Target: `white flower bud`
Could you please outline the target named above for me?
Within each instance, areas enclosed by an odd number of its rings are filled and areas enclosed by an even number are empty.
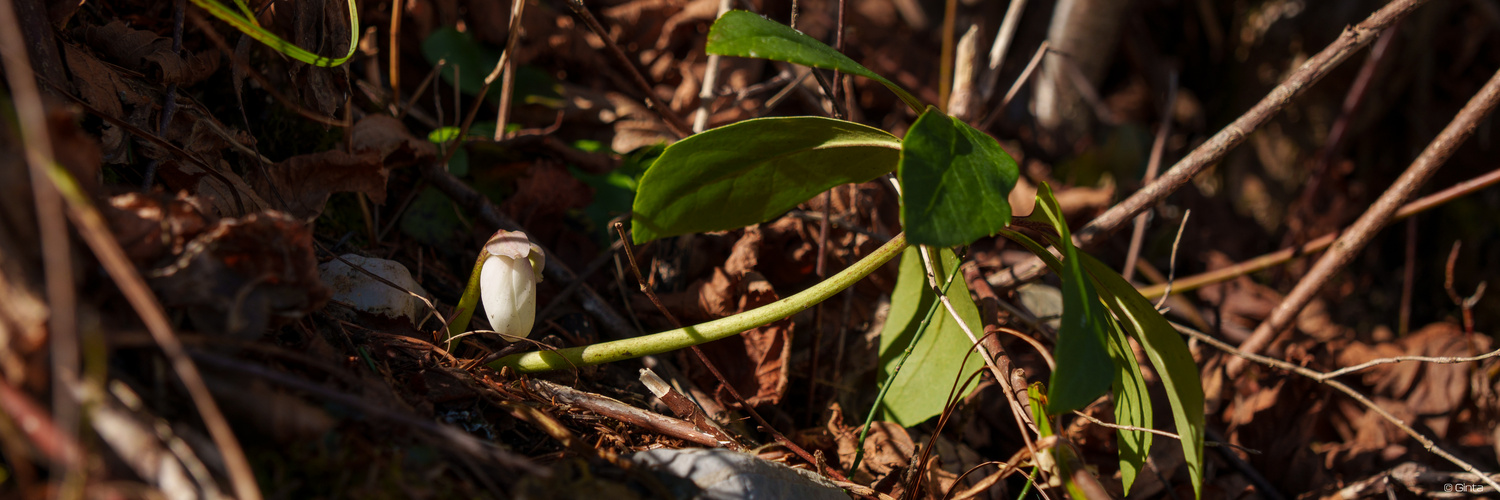
[[[510,336],[519,337],[528,336],[534,324],[536,311],[536,284],[541,281],[545,259],[539,247],[531,243],[524,233],[500,230],[485,244],[484,251],[487,256],[482,263],[480,282],[480,293],[487,317],[494,331]]]

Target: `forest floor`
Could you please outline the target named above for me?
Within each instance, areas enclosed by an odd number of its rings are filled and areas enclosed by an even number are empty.
[[[898,273],[895,261],[815,309],[702,349],[724,380],[688,351],[561,372],[523,375],[482,366],[506,342],[477,333],[449,351],[442,317],[451,317],[483,242],[498,229],[522,230],[547,253],[532,339],[560,348],[646,334],[731,315],[801,291],[850,265],[902,231],[899,198],[886,179],[839,186],[761,225],[624,246],[610,222],[627,219],[640,174],[681,134],[664,116],[693,124],[710,60],[703,46],[720,4],[710,0],[605,0],[587,5],[632,69],[562,0],[525,5],[513,89],[483,84],[511,35],[509,1],[359,1],[359,43],[350,62],[332,69],[294,62],[213,17],[194,2],[14,2],[45,111],[45,135],[6,119],[0,136],[0,496],[312,498],[658,498],[661,486],[621,458],[640,450],[713,446],[718,441],[652,395],[639,374],[648,367],[699,402],[741,447],[765,458],[843,478],[863,497],[956,498],[969,488],[980,498],[1017,498],[1024,473],[983,484],[1027,446],[1000,386],[988,373],[941,418],[907,427],[880,421],[861,446],[858,432],[880,389],[880,335]],[[1487,485],[1458,464],[1500,472],[1500,358],[1384,363],[1324,381],[1318,374],[1395,357],[1463,358],[1492,352],[1500,298],[1482,291],[1500,272],[1500,191],[1484,184],[1390,223],[1317,290],[1290,327],[1258,352],[1283,363],[1227,369],[1236,355],[1190,337],[1208,406],[1202,498],[1460,498]],[[843,53],[933,103],[949,100],[943,84],[970,74],[972,97],[947,109],[995,138],[1020,165],[1021,181],[1009,199],[1023,217],[1041,183],[1050,185],[1076,228],[1142,188],[1154,146],[1163,172],[1251,108],[1305,61],[1385,4],[1361,0],[1130,1],[1098,76],[1019,78],[1047,35],[1053,2],[1030,2],[992,87],[984,87],[987,57],[1007,2],[876,0],[837,1],[748,1],[770,19],[787,23],[831,45],[841,25]],[[1500,8],[1474,0],[1424,4],[1308,89],[1231,151],[1155,207],[1138,242],[1123,228],[1086,249],[1122,273],[1132,245],[1141,257],[1129,275],[1143,288],[1175,278],[1166,316],[1233,346],[1245,342],[1322,255],[1322,247],[1217,282],[1188,285],[1197,276],[1315,243],[1352,225],[1500,67]],[[1026,382],[1047,382],[1059,283],[1055,275],[1015,288],[1003,276],[1030,253],[992,236],[964,249],[967,285],[981,297],[986,323],[1015,329],[1000,341]],[[760,117],[834,114],[825,86],[793,64],[725,57],[705,113],[708,128]],[[370,313],[341,300],[319,269],[353,256],[394,260],[427,298],[397,318]],[[342,55],[350,42],[346,3],[301,1],[251,2],[265,28],[319,55]],[[63,205],[33,191],[25,160],[42,135],[104,219],[91,227],[72,211],[69,248],[56,245]],[[1480,177],[1493,184],[1499,130],[1487,117],[1410,201]],[[917,116],[876,81],[845,77],[838,113],[901,137]],[[1066,414],[1056,423],[1111,495],[1123,498],[1114,429]],[[1174,439],[1160,438],[1130,498],[1192,498],[1188,467]],[[1083,96],[1083,127],[1067,134],[1042,127],[1034,111],[1038,86],[1061,81]],[[24,116],[14,59],[6,59],[7,109]],[[118,241],[127,266],[100,257],[94,239]],[[631,267],[637,265],[669,316],[644,294]],[[1173,432],[1165,397],[1156,397],[1158,426]],[[973,71],[954,71],[954,52],[973,54]],[[1108,421],[1114,415],[1105,399],[1083,413]],[[132,268],[150,289],[127,286],[120,270]],[[223,413],[206,412],[197,388],[207,389]],[[952,377],[925,381],[939,394],[954,387]],[[972,27],[977,51],[953,49]],[[1046,484],[1027,498],[1067,494]],[[849,470],[860,446],[868,453],[859,469]],[[456,147],[457,126],[472,134]]]

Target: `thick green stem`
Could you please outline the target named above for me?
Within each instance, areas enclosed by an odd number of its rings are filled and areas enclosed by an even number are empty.
[[[511,355],[492,362],[487,366],[497,369],[508,366],[520,372],[538,372],[607,363],[667,352],[729,337],[799,313],[853,285],[901,253],[907,245],[904,233],[898,235],[872,253],[841,272],[797,294],[750,311],[696,325],[645,336],[553,351],[541,351]]]
[[[449,330],[447,350],[452,351],[455,346],[453,339],[466,331],[480,298],[480,280],[482,267],[488,255],[488,250],[482,249],[473,268],[469,279],[455,311],[455,315],[448,326]]]

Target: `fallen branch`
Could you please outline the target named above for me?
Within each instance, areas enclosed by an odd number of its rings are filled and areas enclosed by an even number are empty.
[[[1428,0],[1396,0],[1377,11],[1358,25],[1347,28],[1338,39],[1307,61],[1252,108],[1194,150],[1156,180],[1105,212],[1074,234],[1075,246],[1087,247],[1101,240],[1142,211],[1166,198],[1205,168],[1218,163],[1234,148],[1244,142],[1248,134],[1267,122],[1278,112],[1355,52],[1375,39],[1388,27],[1403,18]],[[992,286],[1011,287],[1040,276],[1046,269],[1040,258],[1032,257],[1006,270],[994,274],[988,279]]]

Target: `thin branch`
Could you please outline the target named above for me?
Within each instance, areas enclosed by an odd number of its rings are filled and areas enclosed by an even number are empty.
[[[1095,417],[1074,409],[1072,413],[1096,425],[1112,429],[1130,431],[1145,432],[1158,435],[1180,441],[1181,439],[1180,435],[1166,431],[1149,428],[1117,424],[1113,423],[1105,422]],[[1258,450],[1252,449],[1225,442],[1213,441],[1205,441],[1205,446],[1223,446],[1236,449],[1244,452],[1248,454],[1253,454],[1258,455],[1262,453]]]
[[[39,198],[51,193],[50,207],[37,203],[55,215],[60,206],[65,206],[80,235],[138,313],[187,391],[220,453],[236,495],[245,500],[259,500],[261,495],[253,473],[240,445],[212,397],[195,365],[187,356],[180,341],[173,332],[162,306],[128,258],[101,215],[78,185],[52,158],[52,149],[41,99],[12,3],[3,1],[0,14],[0,53],[18,117],[31,176],[42,188],[34,191]],[[42,229],[48,235],[60,221],[45,219]],[[57,241],[46,241],[47,248]],[[64,334],[54,329],[53,336]],[[49,300],[53,294],[49,285]],[[54,309],[54,319],[60,314]]]
[[[1163,294],[1159,301],[1153,307],[1160,311],[1171,294],[1176,268],[1179,247],[1184,230],[1191,213],[1190,209],[1185,211],[1176,236],[1173,243],[1169,267],[1169,273],[1165,285],[1165,289]]]
[[[390,101],[399,107],[401,102],[400,53],[400,43],[402,20],[404,16],[404,0],[393,0],[391,10],[391,18],[389,24],[388,56],[389,60],[388,77],[392,92]],[[350,29],[357,29],[356,26]]]
[[[1481,90],[1476,94],[1406,170],[1318,261],[1240,347],[1243,351],[1255,353],[1268,346],[1276,335],[1286,329],[1315,293],[1350,262],[1374,237],[1377,232],[1392,220],[1394,214],[1435,172],[1474,131],[1482,120],[1500,103],[1500,71],[1497,71]],[[1226,366],[1228,376],[1234,378],[1245,368],[1245,361],[1234,359]]]
[[[1169,73],[1169,83],[1168,92],[1161,118],[1149,157],[1146,173],[1143,177],[1142,184],[1148,184],[1155,180],[1158,174],[1167,138],[1170,134],[1172,125],[1172,112],[1176,99],[1178,87],[1178,73],[1174,70]],[[1132,234],[1121,276],[1128,282],[1133,278],[1135,265],[1139,257],[1141,247],[1150,218],[1151,212],[1144,211],[1135,217]]]
[[[987,101],[992,98],[997,87],[1001,66],[1012,42],[1022,14],[1028,0],[1012,0],[1009,5],[989,54],[987,70],[981,84],[982,100]]]
[[[705,73],[699,93],[699,104],[692,126],[692,132],[699,133],[706,129],[707,124],[710,113],[710,108],[717,95],[715,91],[720,71],[720,62],[721,56],[717,54],[710,54],[707,60]],[[732,0],[720,0],[716,18],[721,17],[731,9]]]
[[[987,129],[1002,115],[1005,108],[1012,100],[1022,87],[1028,82],[1045,55],[1049,54],[1050,46],[1049,41],[1043,41],[1017,79],[1012,85],[998,105],[990,111],[988,116],[983,120],[979,128],[982,130]]]
[[[504,71],[495,129],[493,139],[498,142],[506,137],[506,128],[513,101],[516,59],[514,55],[519,49],[519,40],[522,29],[522,16],[526,2],[522,0],[513,0],[511,16],[508,29],[507,43],[501,58],[494,70],[485,80],[486,86],[496,77],[495,72]]]
[[[1074,234],[1075,246],[1087,247],[1103,239],[1136,214],[1161,201],[1205,168],[1222,161],[1230,150],[1244,142],[1248,134],[1262,125],[1293,100],[1355,52],[1375,39],[1388,27],[1428,0],[1394,0],[1357,25],[1347,28],[1337,40],[1308,60],[1251,109],[1205,142],[1163,174],[1159,179],[1110,209]],[[1038,277],[1046,271],[1040,258],[1033,257],[1004,271],[992,275],[990,284],[1000,287],[1009,287]]]
[[[1366,397],[1340,381],[1328,378],[1327,374],[1277,359],[1241,350],[1195,329],[1172,322],[1173,327],[1182,332],[1223,351],[1235,355],[1238,359],[1252,361],[1268,366],[1301,375],[1329,386],[1347,395],[1362,405],[1370,409],[1420,443],[1424,449],[1458,466],[1464,470],[1481,477],[1490,487],[1500,490],[1500,483],[1482,473],[1472,465],[1455,456],[1438,446],[1435,442],[1418,432],[1409,425]]]
[[[724,446],[718,437],[698,429],[690,422],[643,410],[606,396],[582,391],[560,384],[533,378],[523,382],[527,388],[551,400],[554,404],[559,403],[577,406],[607,417],[651,431],[701,445],[716,447]]]
[[[1255,272],[1284,263],[1300,256],[1308,255],[1323,250],[1334,242],[1339,233],[1333,233],[1306,243],[1299,247],[1284,249],[1223,268],[1175,281],[1175,293],[1186,292]],[[1500,182],[1500,168],[1409,203],[1396,212],[1392,220],[1401,220]],[[1158,285],[1138,289],[1146,298],[1155,298],[1172,291],[1164,289],[1165,285]]]
[[[1495,350],[1481,355],[1469,357],[1440,357],[1418,356],[1400,356],[1376,359],[1359,364],[1324,373],[1314,378],[1320,382],[1328,379],[1359,371],[1375,366],[1410,361],[1416,361],[1443,364],[1452,364],[1483,360],[1493,357],[1500,356],[1500,350]]]
[[[567,4],[592,32],[601,39],[606,46],[606,51],[617,64],[625,69],[638,89],[643,94],[649,105],[658,115],[669,129],[680,138],[690,136],[692,128],[679,117],[664,103],[657,96],[651,85],[630,59],[616,43],[583,2],[583,0],[567,0]]]

